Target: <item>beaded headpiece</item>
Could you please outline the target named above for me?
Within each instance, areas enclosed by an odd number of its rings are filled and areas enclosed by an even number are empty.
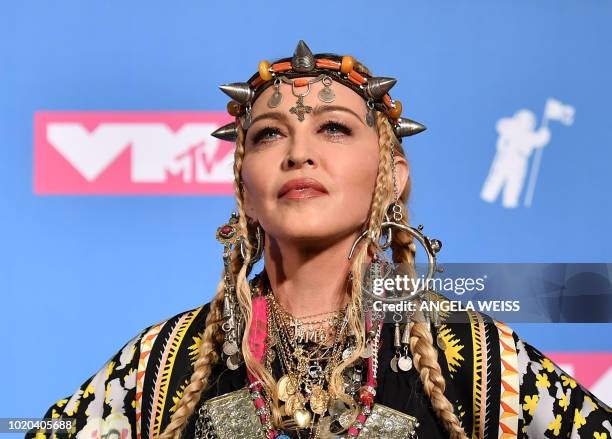
[[[374,111],[383,112],[388,118],[398,139],[416,134],[425,130],[425,126],[413,120],[401,116],[402,106],[400,101],[392,99],[388,93],[397,81],[393,78],[385,77],[374,77],[354,70],[355,60],[350,56],[339,56],[331,54],[313,54],[304,41],[300,40],[292,57],[282,60],[271,65],[268,61],[260,61],[257,72],[248,81],[221,85],[220,89],[232,99],[227,106],[228,114],[235,116],[236,120],[215,130],[212,135],[222,140],[235,141],[238,134],[237,124],[240,123],[243,129],[247,130],[251,123],[251,108],[253,103],[262,92],[270,86],[274,85],[276,90],[269,99],[267,105],[271,108],[278,106],[283,98],[279,90],[282,82],[292,85],[292,92],[297,98],[296,105],[289,110],[302,122],[305,116],[312,108],[303,104],[303,98],[309,91],[312,83],[322,81],[324,86],[318,93],[319,99],[324,102],[332,102],[336,96],[330,86],[333,79],[350,88],[365,99],[368,109],[366,121],[369,126],[375,125]],[[295,94],[295,87],[308,87],[307,93]]]

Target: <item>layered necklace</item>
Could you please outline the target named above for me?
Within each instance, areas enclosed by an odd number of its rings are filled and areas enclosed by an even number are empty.
[[[291,417],[294,424],[300,428],[310,427],[311,434],[316,415],[324,416],[327,412],[330,397],[326,387],[333,370],[341,361],[344,348],[347,342],[346,329],[347,325],[346,310],[324,314],[329,317],[309,322],[293,317],[279,304],[273,294],[267,294],[272,326],[271,335],[279,355],[283,376],[276,382],[279,399],[285,403],[281,410],[286,416]],[[334,342],[330,345],[314,343],[313,347],[309,347],[309,334],[325,342],[330,338],[330,332],[334,332]],[[272,355],[268,355],[266,367],[271,371]],[[318,322],[323,325],[315,327]],[[269,353],[274,352],[270,348]]]
[[[254,316],[255,324],[267,328],[265,352],[262,359],[268,371],[273,374],[272,364],[278,354],[282,375],[278,380],[276,390],[280,401],[284,403],[280,408],[286,428],[295,429],[301,439],[300,429],[308,429],[308,438],[319,438],[328,437],[331,431],[347,430],[349,437],[357,437],[371,411],[375,396],[378,347],[382,323],[374,328],[368,319],[366,327],[371,336],[364,356],[367,360],[366,383],[363,383],[363,366],[358,362],[344,371],[344,391],[358,399],[361,408],[356,420],[350,424],[351,415],[345,403],[332,397],[328,388],[331,374],[341,361],[349,356],[354,349],[355,337],[349,334],[347,308],[335,311],[297,318],[293,317],[276,299],[273,293],[268,289],[264,295],[257,298],[266,302],[259,305],[266,310]],[[263,386],[249,373],[251,395],[268,439],[289,439],[288,435],[273,428],[270,421],[271,397],[263,390]]]

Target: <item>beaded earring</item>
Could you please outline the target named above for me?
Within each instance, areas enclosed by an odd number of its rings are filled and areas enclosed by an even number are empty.
[[[228,222],[217,229],[216,237],[219,242],[224,245],[223,259],[224,265],[224,285],[225,291],[223,309],[223,320],[222,329],[224,332],[224,340],[222,351],[226,357],[226,363],[229,369],[233,370],[237,369],[241,359],[241,352],[238,345],[238,341],[240,338],[239,329],[241,325],[241,314],[237,310],[238,302],[236,296],[235,280],[231,268],[232,247],[241,241],[243,237],[238,224],[238,216],[234,211]]]

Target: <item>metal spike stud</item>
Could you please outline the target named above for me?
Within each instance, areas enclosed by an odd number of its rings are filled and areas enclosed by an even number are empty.
[[[219,128],[210,134],[219,139],[232,142],[236,140],[238,133],[237,128],[235,122],[231,122]]]
[[[299,72],[309,72],[315,68],[315,59],[311,51],[304,41],[300,40],[298,43],[292,58],[291,62],[293,70]]]
[[[394,127],[395,133],[397,137],[402,137],[411,136],[419,133],[427,129],[425,126],[413,120],[406,118],[399,117],[397,124]]]
[[[365,87],[365,91],[366,95],[374,100],[378,100],[381,98],[396,84],[397,80],[393,78],[383,77],[374,77],[368,79]]]
[[[251,101],[254,95],[254,91],[247,82],[238,83],[225,84],[218,86],[224,93],[237,102],[242,105],[246,105],[250,101]]]

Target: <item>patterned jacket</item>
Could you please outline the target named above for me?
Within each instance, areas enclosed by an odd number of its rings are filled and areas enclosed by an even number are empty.
[[[444,351],[436,346],[446,385],[445,394],[452,403],[468,436],[474,438],[581,438],[612,439],[612,410],[577,382],[537,349],[523,340],[507,325],[476,311],[453,311],[443,315],[443,323],[438,330],[446,345]],[[200,307],[182,313],[145,329],[129,341],[96,373],[88,379],[71,395],[58,401],[48,409],[45,418],[74,418],[77,427],[70,433],[31,431],[25,437],[38,439],[65,437],[83,439],[149,439],[157,437],[168,423],[189,380],[199,350],[210,302]],[[417,433],[420,438],[448,437],[433,411],[415,369],[397,374],[388,366],[393,354],[393,324],[385,324],[382,334],[378,376],[379,385],[375,401],[417,418],[419,422]],[[202,397],[202,401],[242,387],[247,383],[244,363],[235,371],[230,371],[222,361],[214,367],[209,387]],[[195,416],[192,416],[182,437],[193,439]]]

